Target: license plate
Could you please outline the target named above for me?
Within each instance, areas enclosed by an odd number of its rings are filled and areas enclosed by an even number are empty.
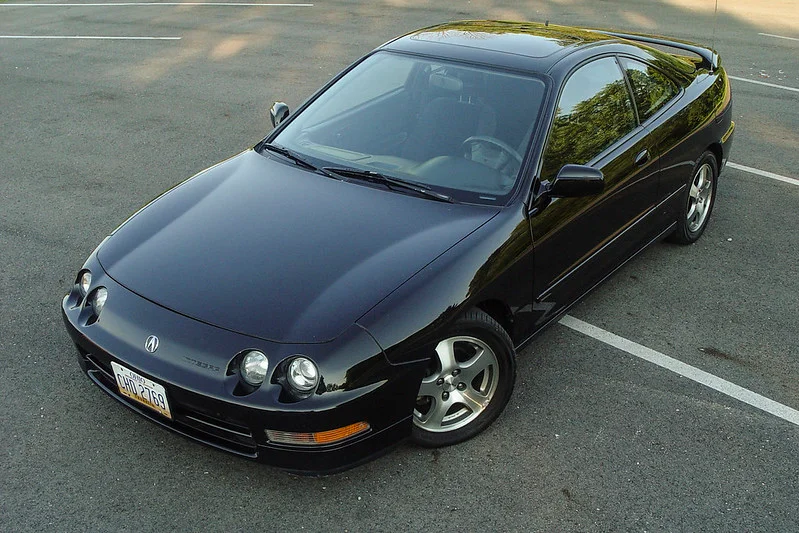
[[[172,418],[165,390],[163,386],[123,366],[112,361],[111,363],[119,390],[121,394],[158,412],[170,419]]]

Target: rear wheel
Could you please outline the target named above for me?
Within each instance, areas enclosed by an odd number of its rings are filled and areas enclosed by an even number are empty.
[[[669,237],[671,241],[683,244],[689,244],[697,241],[706,228],[715,201],[718,171],[718,167],[715,155],[708,151],[703,154],[691,178],[683,200],[683,207],[678,218],[676,231]]]
[[[447,446],[468,439],[482,431],[500,415],[511,395],[515,379],[515,352],[507,332],[490,316],[479,309],[468,312],[449,329],[435,347],[436,354],[420,387],[414,412],[413,440],[420,445],[431,447]]]

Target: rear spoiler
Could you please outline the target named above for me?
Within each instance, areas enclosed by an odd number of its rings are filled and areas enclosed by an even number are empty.
[[[600,33],[628,40],[664,46],[688,51],[699,56],[702,60],[701,66],[710,70],[714,71],[718,69],[720,61],[719,56],[714,50],[689,43],[649,35],[621,33],[601,30],[594,30]]]

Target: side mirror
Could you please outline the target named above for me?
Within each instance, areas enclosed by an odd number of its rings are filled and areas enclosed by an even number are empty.
[[[604,178],[603,173],[599,170],[589,166],[581,165],[567,164],[562,167],[558,173],[555,179],[549,188],[548,193],[550,197],[582,197],[595,195],[601,193],[604,189]]]
[[[289,109],[288,105],[282,102],[275,102],[270,110],[270,116],[273,127],[276,127],[289,116]]]

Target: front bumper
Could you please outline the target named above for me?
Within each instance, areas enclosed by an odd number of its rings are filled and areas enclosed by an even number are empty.
[[[340,345],[305,345],[302,352],[319,362],[326,388],[305,400],[285,402],[280,384],[265,382],[261,390],[246,396],[233,394],[237,375],[226,375],[223,361],[232,358],[242,346],[249,346],[269,354],[298,353],[295,346],[284,346],[220,329],[174,313],[142,298],[116,283],[94,266],[95,283],[108,287],[109,299],[99,321],[90,325],[81,325],[80,310],[67,295],[62,305],[64,323],[78,350],[80,367],[94,383],[113,398],[160,426],[212,447],[286,470],[309,474],[331,473],[349,468],[381,454],[411,434],[413,405],[424,368],[420,364],[391,365],[371,338],[357,327]],[[113,360],[164,386],[172,413],[172,420],[120,394],[110,365]],[[293,432],[318,432],[342,427],[365,420],[371,430],[336,443],[323,445],[289,445],[269,441],[266,429]],[[170,342],[163,343],[157,355],[145,352],[143,332],[158,331],[175,346],[170,354]],[[357,358],[352,355],[337,368],[332,364],[341,357],[324,357],[321,351],[350,353],[365,346],[375,355]],[[209,354],[215,352],[224,354],[214,361]]]

